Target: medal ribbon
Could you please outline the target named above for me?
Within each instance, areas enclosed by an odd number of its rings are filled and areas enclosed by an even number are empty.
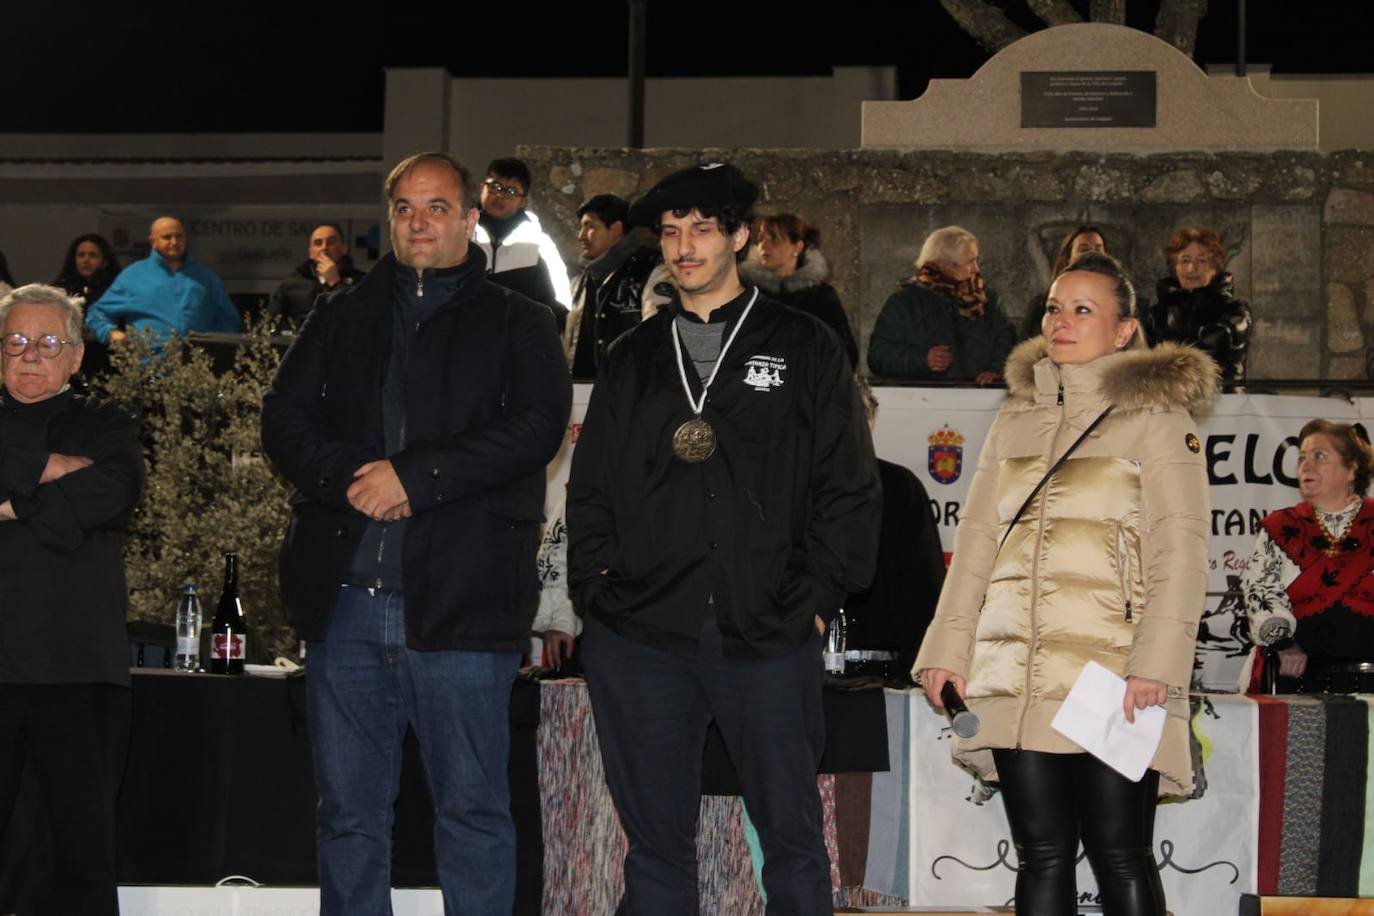
[[[701,417],[709,388],[714,381],[726,354],[746,320],[759,295],[758,287],[755,287],[753,293],[740,318],[719,353],[710,375],[704,385],[699,401],[693,398],[687,376],[675,317],[671,323],[671,331],[680,379],[694,416]]]

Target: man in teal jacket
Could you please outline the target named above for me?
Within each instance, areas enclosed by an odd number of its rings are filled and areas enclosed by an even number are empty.
[[[104,294],[87,309],[86,324],[99,342],[109,345],[121,344],[132,331],[150,331],[159,342],[170,334],[182,336],[199,331],[237,332],[241,330],[241,321],[237,310],[217,276],[187,253],[186,233],[180,221],[171,216],[161,216],[153,222],[149,238],[152,250],[147,258],[126,268]]]

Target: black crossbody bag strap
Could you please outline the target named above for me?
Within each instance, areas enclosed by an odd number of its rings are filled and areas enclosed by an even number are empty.
[[[1113,407],[1109,405],[1080,435],[1049,469],[1032,490],[1018,509],[1012,519],[999,543],[999,551],[1014,527],[1020,520],[1031,503],[1048,481],[1062,466],[1071,455],[1086,439],[1089,435],[1111,412]]]

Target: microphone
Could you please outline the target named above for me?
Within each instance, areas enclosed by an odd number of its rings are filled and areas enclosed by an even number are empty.
[[[1257,643],[1262,647],[1267,647],[1292,637],[1292,629],[1287,620],[1276,615],[1269,618],[1259,625],[1257,635]]]
[[[962,738],[972,738],[977,734],[980,728],[980,719],[968,709],[964,701],[959,695],[952,681],[946,681],[941,690],[941,700],[954,733]]]

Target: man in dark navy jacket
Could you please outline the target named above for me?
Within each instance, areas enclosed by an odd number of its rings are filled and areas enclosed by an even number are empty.
[[[708,164],[666,177],[630,210],[630,222],[654,228],[679,294],[666,307],[622,336],[602,359],[572,465],[567,510],[570,590],[585,619],[583,656],[607,782],[629,841],[622,915],[696,914],[696,833],[702,749],[708,724],[715,719],[740,779],[746,809],[761,841],[768,912],[814,916],[832,913],[830,878],[816,777],[824,742],[820,630],[872,575],[881,487],[850,363],[833,331],[811,316],[787,307],[740,283],[736,261],[747,248],[755,189],[732,165]]]
[[[390,914],[391,831],[404,732],[409,724],[417,735],[436,806],[436,858],[447,909],[487,913],[510,912],[514,900],[515,842],[507,782],[509,693],[537,602],[535,559],[544,495],[544,468],[561,443],[570,411],[571,389],[555,323],[546,307],[486,281],[483,253],[470,242],[477,218],[477,186],[464,166],[444,154],[423,152],[398,163],[386,181],[393,250],[361,282],[310,316],[263,402],[263,442],[269,457],[293,484],[294,515],[281,552],[281,588],[298,635],[310,642],[307,665],[309,709],[319,803],[318,838],[321,914]]]

